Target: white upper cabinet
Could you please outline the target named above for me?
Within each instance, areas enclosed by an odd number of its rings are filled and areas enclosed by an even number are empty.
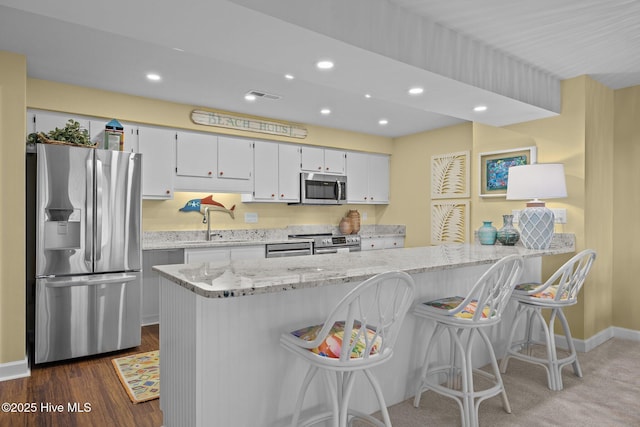
[[[278,173],[279,169],[278,154],[278,144],[264,141],[256,141],[254,148],[254,189],[253,198],[243,196],[243,201],[277,201],[278,197]]]
[[[218,167],[217,174],[218,178],[223,179],[251,180],[253,167],[253,141],[239,138],[235,138],[223,136],[218,136]]]
[[[301,146],[301,169],[305,171],[332,174],[345,174],[345,152],[341,150],[327,149],[319,147],[305,146]]]
[[[179,131],[177,134],[176,147],[176,175],[179,176],[204,178],[210,180],[216,178],[217,158],[217,137],[211,134],[192,132]]]
[[[346,174],[346,153],[341,150],[328,149],[324,149],[324,159],[325,173],[336,174]]]
[[[385,155],[371,154],[369,156],[368,178],[369,194],[369,202],[375,204],[389,204],[390,172],[389,156]]]
[[[300,158],[301,154],[298,146],[287,144],[279,144],[278,160],[279,168],[278,180],[279,200],[285,202],[298,202],[300,198]]]
[[[324,171],[324,149],[319,147],[303,146],[301,149],[301,169],[305,171],[316,172],[320,173]]]
[[[162,128],[138,126],[138,150],[142,155],[142,176],[143,198],[150,199],[173,199],[174,185],[175,151],[176,131],[166,128]]]
[[[255,141],[254,150],[254,191],[252,196],[243,196],[243,202],[297,202],[299,198],[300,148],[294,145],[260,141]]]
[[[71,118],[72,119],[80,123],[80,128],[85,129],[90,133],[90,120],[86,118],[80,117],[65,113],[47,112],[42,112],[38,111],[33,116],[34,123],[33,124],[33,132],[48,134],[51,131],[55,130],[56,128],[63,129]],[[102,124],[103,130],[104,128],[104,124]]]
[[[388,204],[389,200],[389,156],[385,155],[353,152],[347,152],[347,203],[370,204]]]

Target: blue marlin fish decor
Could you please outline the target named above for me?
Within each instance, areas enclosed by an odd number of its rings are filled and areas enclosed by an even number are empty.
[[[185,212],[189,212],[193,211],[198,212],[204,215],[204,209],[208,207],[210,211],[219,211],[227,213],[231,216],[232,219],[235,219],[234,211],[236,206],[234,204],[229,210],[223,205],[217,201],[213,200],[211,195],[210,195],[202,199],[193,199],[187,202],[184,207],[180,208],[179,211]]]

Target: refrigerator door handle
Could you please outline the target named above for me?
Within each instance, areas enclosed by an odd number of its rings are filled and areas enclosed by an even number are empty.
[[[96,212],[95,255],[95,259],[96,261],[101,259],[102,251],[102,227],[103,205],[102,206],[103,197],[103,165],[102,161],[96,158],[96,201],[95,206]]]
[[[84,247],[85,257],[85,262],[90,263],[92,262],[92,229],[91,225],[93,224],[93,185],[87,185],[86,190],[86,194],[85,225],[85,243]],[[86,163],[86,183],[93,183],[93,160],[90,156]]]
[[[130,282],[135,280],[138,278],[135,276],[131,276],[127,275],[125,276],[120,276],[112,278],[95,278],[84,280],[60,280],[50,281],[46,283],[45,287],[50,288],[58,288],[80,286],[97,285],[104,284],[119,283],[117,284]]]

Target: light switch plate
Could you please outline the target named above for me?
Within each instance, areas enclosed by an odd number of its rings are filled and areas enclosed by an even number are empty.
[[[257,223],[258,221],[258,214],[256,213],[245,213],[244,216],[245,223]]]

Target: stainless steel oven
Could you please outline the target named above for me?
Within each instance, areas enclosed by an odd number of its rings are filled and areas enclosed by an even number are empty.
[[[289,238],[294,239],[313,239],[313,254],[318,254],[337,253],[343,251],[353,252],[361,250],[361,240],[359,235],[334,235],[324,233],[326,234],[306,234],[290,235]]]

